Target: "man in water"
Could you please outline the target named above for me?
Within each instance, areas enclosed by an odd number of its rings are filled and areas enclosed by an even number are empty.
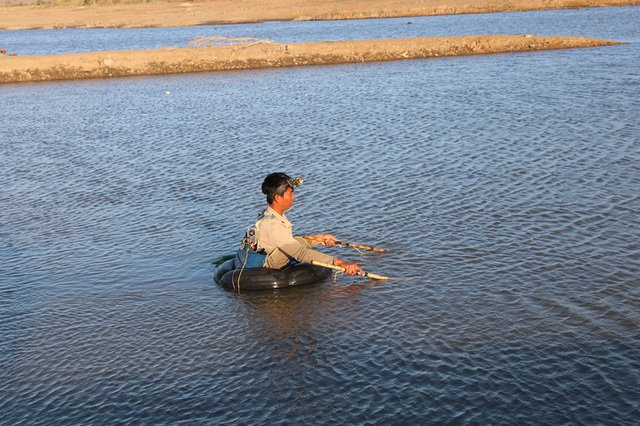
[[[260,218],[256,224],[257,250],[266,252],[267,256],[264,266],[272,268],[281,268],[285,266],[293,259],[299,262],[309,263],[314,260],[339,266],[345,269],[345,273],[351,275],[364,272],[357,264],[324,254],[311,248],[315,241],[325,246],[336,246],[337,239],[332,234],[320,234],[312,235],[309,240],[293,236],[292,226],[283,213],[290,208],[294,201],[294,186],[300,186],[302,178],[293,179],[284,173],[272,173],[266,177],[262,185],[262,192],[266,195],[268,207],[260,216]]]

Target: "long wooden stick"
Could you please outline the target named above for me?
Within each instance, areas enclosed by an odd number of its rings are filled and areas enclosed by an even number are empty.
[[[341,241],[336,241],[336,245],[348,246],[349,247],[372,251],[380,252],[383,253],[387,251],[386,249],[363,245],[352,243]],[[303,238],[321,242],[321,240],[316,239],[312,236],[308,236],[306,234]]]
[[[310,262],[314,265],[321,266],[327,268],[332,269],[343,272],[345,271],[345,268],[339,266],[328,264],[323,262],[317,261],[313,260],[315,261]],[[358,273],[358,276],[359,275],[370,278],[376,280],[387,280],[390,278],[383,276],[367,272]]]

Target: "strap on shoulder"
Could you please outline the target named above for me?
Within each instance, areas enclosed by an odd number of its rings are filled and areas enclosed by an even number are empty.
[[[275,215],[266,213],[266,210],[265,210],[258,214],[258,219],[259,221],[263,219],[274,219],[276,218]]]

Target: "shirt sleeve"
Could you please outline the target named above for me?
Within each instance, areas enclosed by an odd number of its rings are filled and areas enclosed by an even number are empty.
[[[313,249],[307,248],[294,239],[292,242],[281,245],[277,247],[287,256],[300,262],[311,263],[313,260],[331,264],[334,264],[334,257],[322,253]]]
[[[263,223],[260,227],[260,232],[259,241],[263,243],[259,244],[266,250],[268,255],[272,255],[273,251],[278,250],[288,257],[296,260],[300,262],[310,263],[314,260],[330,264],[334,264],[334,257],[325,254],[313,249],[306,247],[294,238],[290,231],[283,223],[278,220],[268,220],[268,223]]]

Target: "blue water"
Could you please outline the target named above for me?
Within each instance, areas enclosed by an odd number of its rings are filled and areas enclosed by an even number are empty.
[[[156,49],[170,46],[185,47],[200,36],[247,37],[270,40],[281,43],[342,40],[484,34],[568,35],[610,39],[621,41],[637,41],[639,30],[637,6],[551,11],[421,17],[374,20],[316,21],[306,22],[270,22],[255,24],[133,29],[70,29],[54,30],[0,31],[0,44],[9,51],[21,55],[46,55],[75,52],[141,49]]]
[[[640,414],[640,165],[638,7],[413,19],[409,28],[445,26],[456,19],[472,34],[484,18],[488,28],[524,28],[517,33],[558,34],[572,24],[577,34],[631,41],[624,45],[598,48],[287,69],[4,85],[0,89],[0,423],[13,425],[92,424],[636,424]],[[325,250],[360,263],[365,270],[393,277],[384,283],[337,275],[317,285],[270,292],[228,292],[213,284],[211,259],[232,252],[264,203],[259,184],[273,170],[306,177],[289,215],[298,233],[332,232],[340,239],[385,247],[389,253],[364,256],[348,248]],[[324,37],[340,39],[344,26],[359,26],[368,34],[389,34],[384,27],[404,20],[326,23],[268,23],[244,28],[300,28],[301,35],[318,24]],[[34,31],[32,45],[59,45],[63,51],[83,50],[64,39],[80,30]],[[134,30],[160,39],[199,29]],[[103,30],[115,40],[130,30]],[[240,32],[240,25],[217,28]]]

